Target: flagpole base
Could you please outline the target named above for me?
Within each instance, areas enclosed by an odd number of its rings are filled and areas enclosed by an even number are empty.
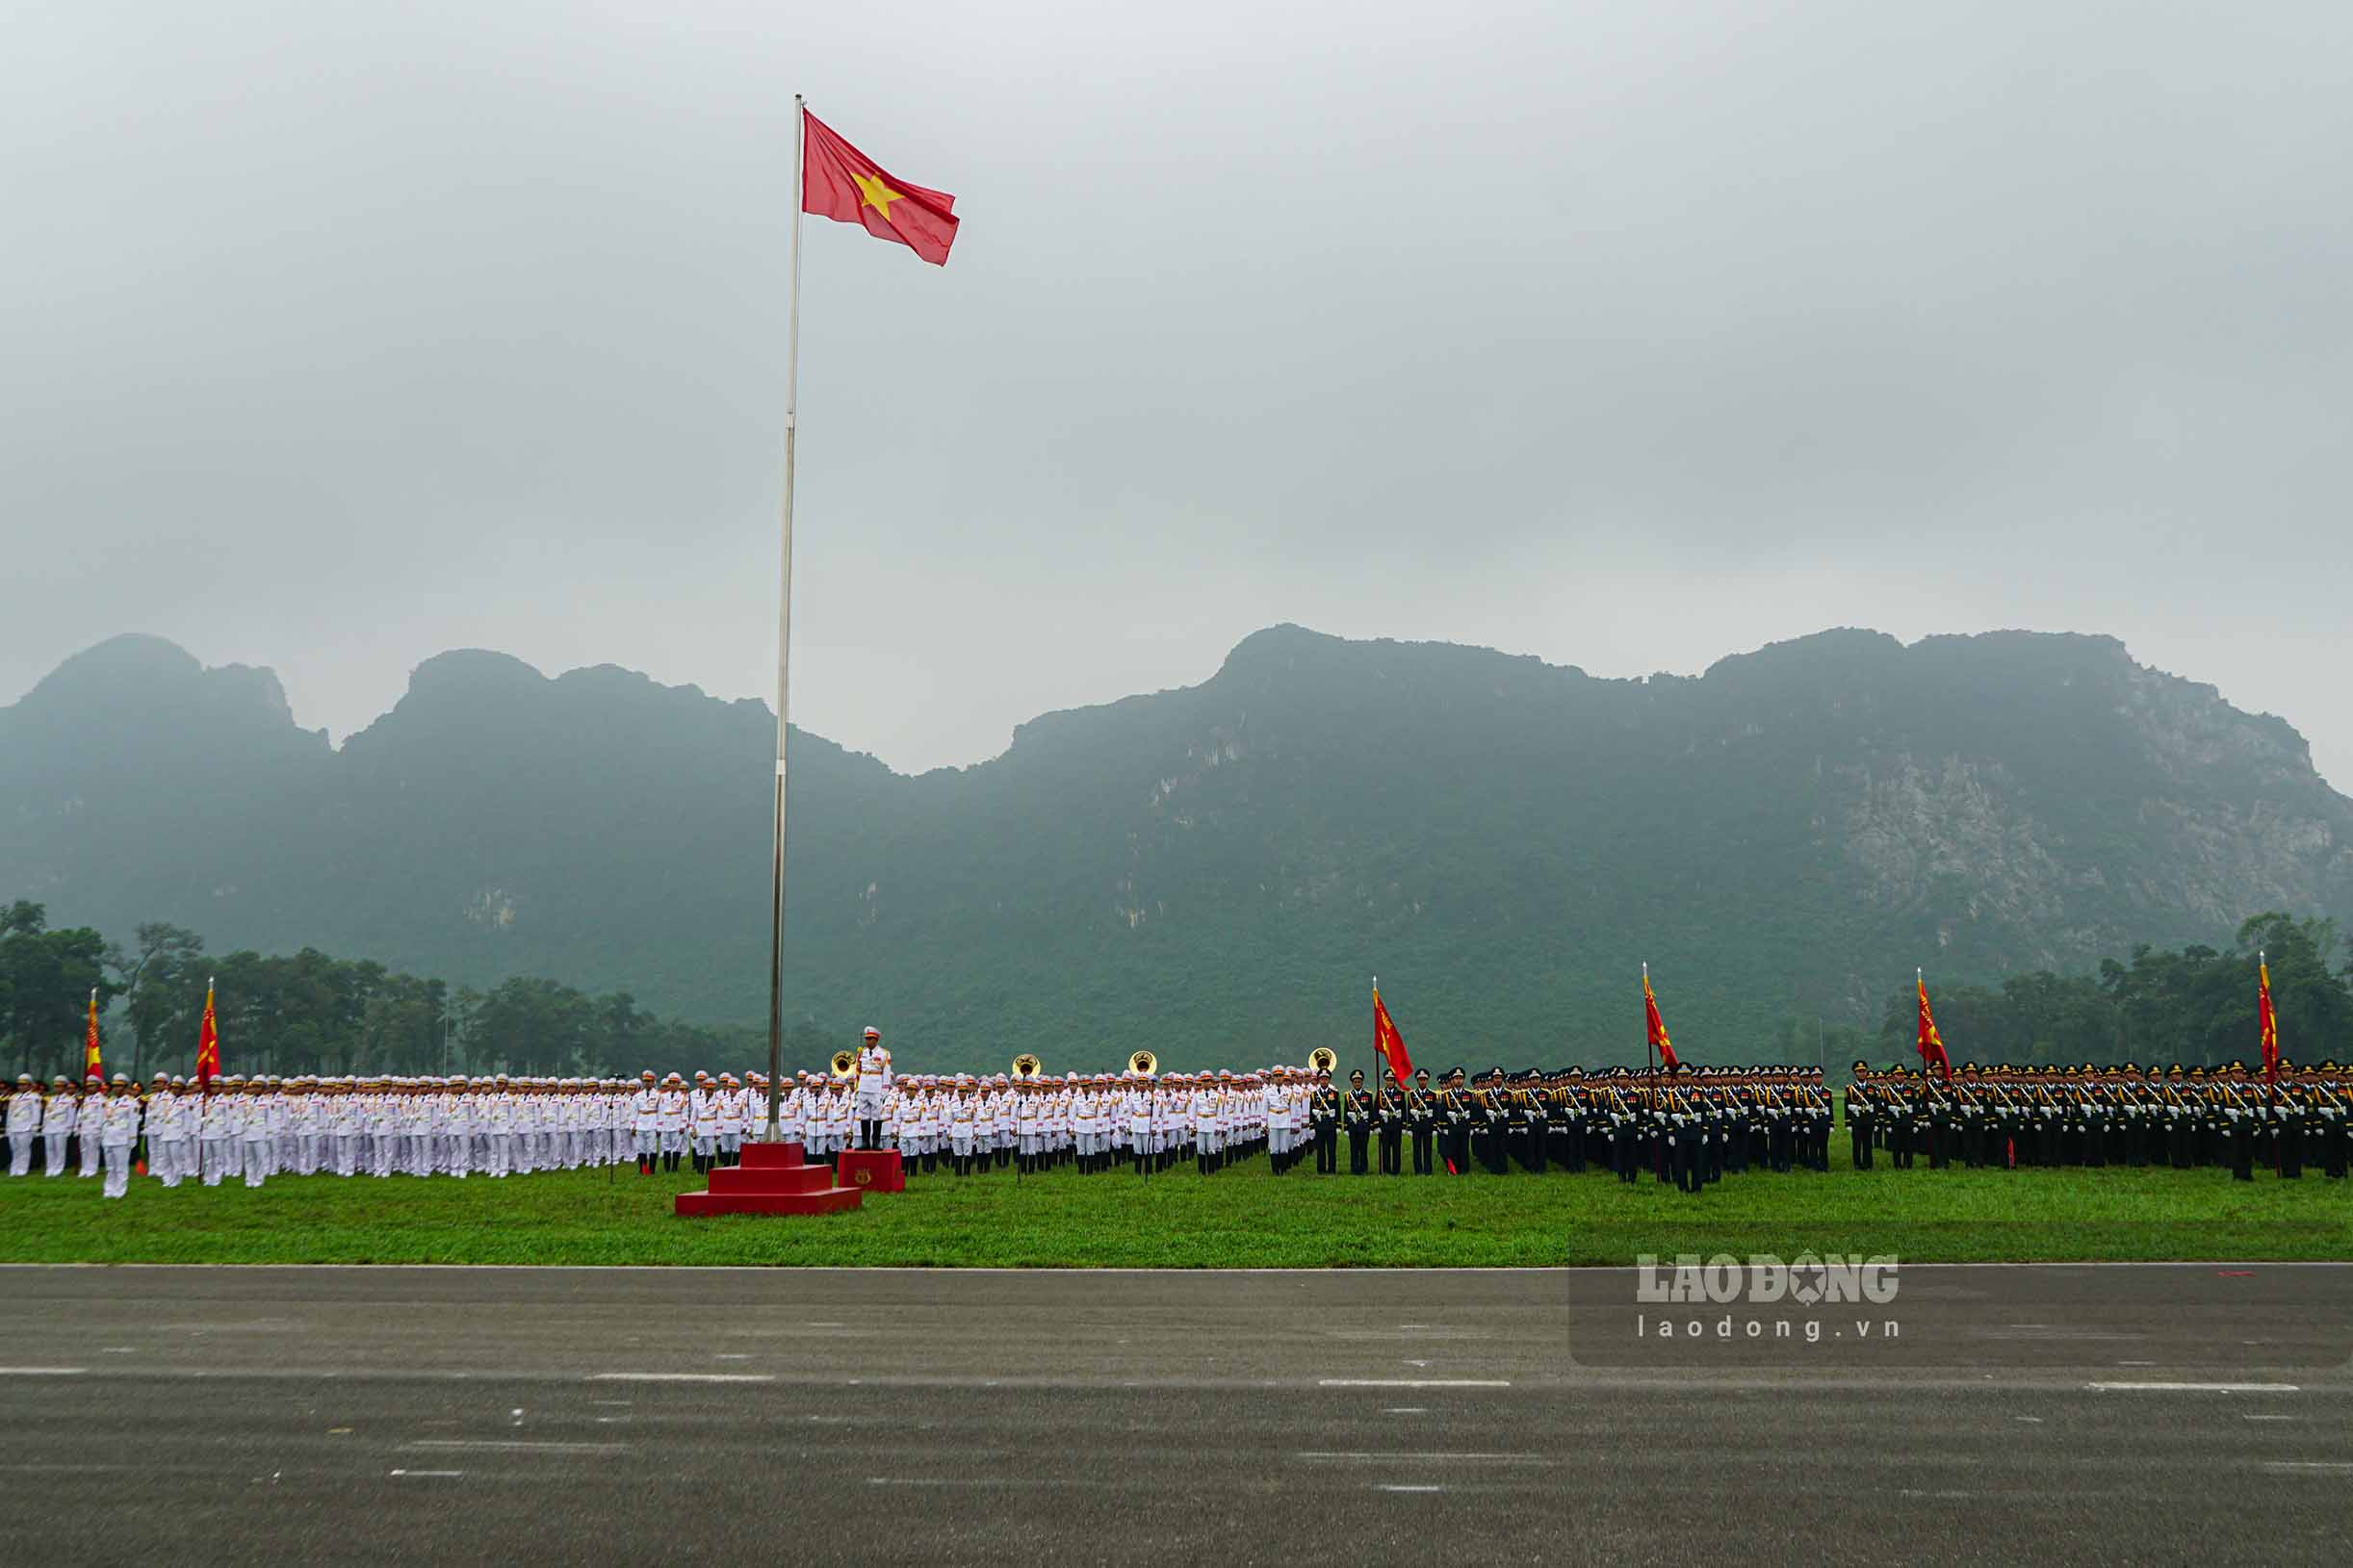
[[[796,1143],[754,1143],[741,1145],[741,1165],[711,1170],[709,1191],[676,1195],[673,1208],[679,1217],[700,1217],[723,1214],[805,1215],[840,1212],[859,1208],[864,1194],[860,1188],[835,1185],[835,1173],[825,1167],[803,1164],[803,1146]]]

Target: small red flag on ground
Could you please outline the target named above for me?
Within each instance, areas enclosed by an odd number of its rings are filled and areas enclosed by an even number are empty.
[[[1925,974],[1918,976],[1918,1034],[1917,1048],[1924,1065],[1924,1073],[1930,1066],[1940,1068],[1946,1081],[1951,1082],[1951,1068],[1948,1055],[1932,1017],[1928,995],[1925,987]]]
[[[1406,1045],[1380,997],[1376,981],[1373,989],[1375,1045],[1376,1051],[1387,1064],[1401,1089],[1409,1081],[1412,1068]]]
[[[952,214],[953,196],[920,187],[892,175],[804,109],[803,211],[814,215],[859,225],[876,237],[905,244],[929,263],[944,265],[960,220]]]
[[[103,1076],[97,1005],[97,990],[93,988],[90,994],[86,1039],[86,1076]]]
[[[2276,1084],[2280,1053],[2276,1019],[2269,982],[2265,956],[2259,952],[2259,1023],[2260,1044],[2267,1084]]]
[[[1674,1051],[1649,982],[1645,963],[1642,973],[1642,984],[1647,1043],[1659,1051],[1663,1065],[1670,1070],[1679,1068],[1679,1061]]]
[[[212,980],[208,979],[207,995],[201,1022],[195,1067],[196,1083],[201,1087],[220,1072],[219,1045]]]

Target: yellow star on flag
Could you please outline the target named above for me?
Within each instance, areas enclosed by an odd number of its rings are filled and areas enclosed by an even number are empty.
[[[862,193],[862,205],[874,207],[888,222],[890,203],[904,198],[902,193],[891,189],[881,178],[852,172],[851,177]]]

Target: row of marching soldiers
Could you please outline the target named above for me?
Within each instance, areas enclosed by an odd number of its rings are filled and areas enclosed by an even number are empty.
[[[2353,1074],[2331,1062],[2301,1068],[2284,1061],[2274,1078],[2236,1061],[2227,1067],[2050,1066],[1964,1066],[1947,1075],[1899,1067],[1876,1071],[1858,1062],[1845,1107],[1855,1167],[1868,1170],[1881,1153],[1897,1168],[1911,1168],[1924,1157],[1930,1168],[2134,1167],[2228,1168],[2236,1179],[2251,1181],[2259,1169],[2294,1180],[2312,1164],[2332,1178],[2344,1178],[2353,1151]]]
[[[1346,1092],[1319,1089],[1310,1115],[1317,1171],[1336,1174],[1340,1141],[1348,1144],[1350,1174],[1368,1174],[1376,1149],[1381,1174],[1404,1174],[1409,1148],[1414,1174],[1463,1173],[1478,1168],[1489,1173],[1608,1170],[1629,1185],[1647,1176],[1695,1195],[1724,1176],[1752,1170],[1826,1170],[1833,1104],[1819,1068],[1787,1067],[1689,1067],[1655,1072],[1628,1067],[1529,1069],[1509,1076],[1499,1067],[1474,1079],[1458,1067],[1434,1083],[1426,1068],[1402,1087],[1383,1066],[1379,1089],[1368,1089],[1361,1069],[1351,1072]]]

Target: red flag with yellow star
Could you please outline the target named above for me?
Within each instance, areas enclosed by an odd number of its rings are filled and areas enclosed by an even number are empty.
[[[887,172],[816,117],[804,110],[803,211],[839,221],[859,224],[875,237],[906,244],[927,263],[944,265],[960,220],[952,214],[953,196],[919,187]]]
[[[86,1076],[102,1077],[102,1063],[96,989],[92,988],[90,995],[86,1038]]]

